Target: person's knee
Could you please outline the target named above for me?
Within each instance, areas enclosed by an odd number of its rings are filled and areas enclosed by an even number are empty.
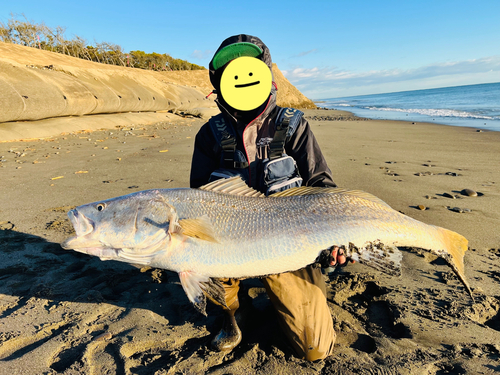
[[[334,330],[332,335],[323,335],[322,340],[316,341],[313,344],[310,340],[308,343],[303,343],[299,350],[299,356],[304,359],[308,361],[313,361],[320,360],[324,359],[332,354],[334,348],[334,344],[336,337]]]
[[[308,361],[314,361],[324,359],[330,354],[329,351],[324,351],[320,350],[317,348],[311,348],[311,347],[306,350],[305,351],[303,358]]]

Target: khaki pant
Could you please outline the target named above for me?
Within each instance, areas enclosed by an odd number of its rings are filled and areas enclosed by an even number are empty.
[[[267,291],[269,297],[277,312],[280,326],[294,348],[299,357],[312,361],[325,358],[332,353],[336,335],[334,331],[332,317],[326,301],[326,289],[321,269],[309,266],[300,270],[266,277],[262,280]],[[233,309],[238,307],[238,300],[239,280],[228,279],[222,282],[225,289],[226,305]]]

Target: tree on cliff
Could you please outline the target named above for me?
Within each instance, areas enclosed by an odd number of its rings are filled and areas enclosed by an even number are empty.
[[[68,39],[64,36],[65,28],[59,26],[54,29],[44,24],[43,22],[38,24],[32,21],[28,21],[23,14],[21,20],[12,14],[7,23],[0,22],[0,41],[10,43],[41,49],[64,54],[100,63],[116,65],[153,70],[201,70],[206,68],[180,59],[176,59],[167,54],[151,53],[146,53],[142,51],[132,51],[128,53],[123,52],[122,47],[118,45],[106,42],[99,43],[95,42],[95,46],[88,45],[86,40],[76,35],[73,39]]]

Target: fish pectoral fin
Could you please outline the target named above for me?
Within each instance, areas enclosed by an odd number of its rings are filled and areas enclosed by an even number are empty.
[[[219,242],[216,238],[212,224],[208,216],[204,215],[204,216],[194,219],[187,219],[179,220],[178,224],[181,229],[182,234],[185,236],[191,237],[199,239],[206,241],[218,243]]]
[[[384,245],[384,244],[377,242],[367,244],[362,248],[356,248],[353,244],[349,244],[351,258],[374,269],[392,276],[400,276],[401,272],[402,252],[395,246]]]
[[[224,288],[220,282],[207,276],[198,274],[190,271],[179,272],[179,277],[183,288],[188,298],[193,304],[196,309],[204,315],[206,316],[206,299],[205,294],[210,299],[223,306],[227,307],[225,300],[225,293]]]

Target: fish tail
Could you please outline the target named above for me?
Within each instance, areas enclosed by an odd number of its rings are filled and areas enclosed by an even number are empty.
[[[445,259],[461,281],[464,285],[471,297],[473,298],[471,289],[465,276],[464,267],[464,257],[465,253],[468,249],[468,242],[466,238],[455,232],[442,228],[437,227],[438,231],[443,239],[444,249],[444,253],[438,254]]]

